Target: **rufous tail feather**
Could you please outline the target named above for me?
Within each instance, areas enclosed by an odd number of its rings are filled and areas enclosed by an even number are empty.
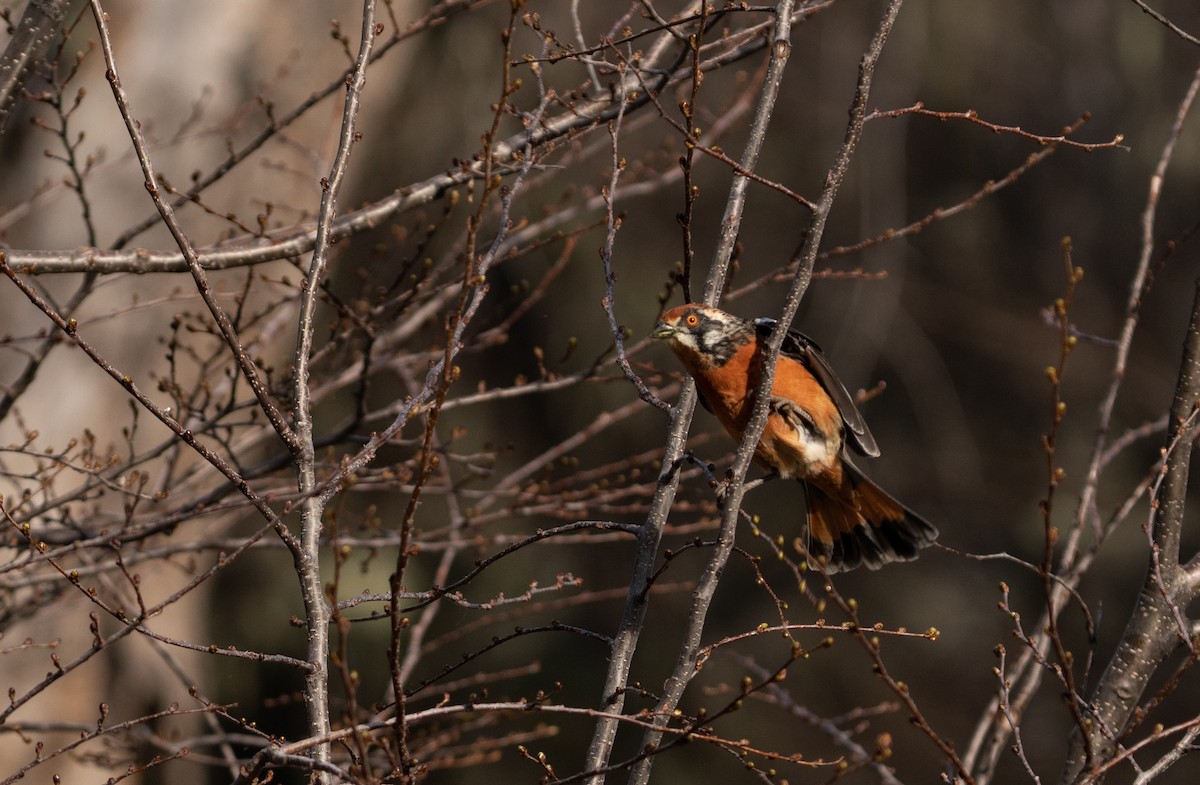
[[[808,522],[808,547],[810,555],[829,572],[845,571],[863,565],[875,570],[890,562],[914,560],[920,549],[932,543],[938,535],[936,528],[918,515],[905,507],[868,479],[848,461],[843,461],[843,480],[840,488],[827,490],[806,482]]]

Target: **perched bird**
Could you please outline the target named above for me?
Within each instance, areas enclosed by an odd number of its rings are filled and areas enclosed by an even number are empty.
[[[849,460],[847,447],[863,456],[876,457],[880,450],[852,399],[811,339],[792,330],[784,338],[774,377],[768,419],[755,453],[756,460],[776,475],[801,481],[806,487],[809,554],[830,573],[864,565],[874,570],[890,562],[911,560],[938,536],[935,528],[866,478]],[[777,322],[767,317],[749,321],[701,304],[686,304],[665,312],[651,335],[666,341],[695,381],[700,401],[739,443],[752,413],[752,396],[760,381],[766,340]]]

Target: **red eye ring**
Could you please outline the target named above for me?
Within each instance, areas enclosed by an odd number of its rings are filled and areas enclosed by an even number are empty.
[[[689,314],[685,317],[685,322],[688,326],[695,327],[699,322],[699,317],[693,313]]]

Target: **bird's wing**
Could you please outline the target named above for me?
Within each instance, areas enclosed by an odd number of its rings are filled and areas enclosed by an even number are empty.
[[[820,383],[832,399],[846,428],[847,442],[859,453],[868,457],[875,457],[880,454],[880,450],[863,417],[854,402],[853,398],[825,359],[819,346],[809,337],[795,330],[788,330],[781,347],[781,353],[804,364]],[[765,340],[777,324],[777,320],[767,317],[759,317],[753,321],[760,339]]]

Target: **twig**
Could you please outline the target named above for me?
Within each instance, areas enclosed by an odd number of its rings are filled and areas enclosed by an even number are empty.
[[[1162,14],[1151,8],[1142,0],[1131,0],[1147,14],[1165,26],[1185,41],[1196,45],[1200,45],[1200,39],[1187,33]]]
[[[617,274],[613,269],[612,258],[617,233],[621,222],[614,209],[620,175],[626,163],[619,153],[619,135],[628,99],[625,90],[626,80],[620,79],[615,97],[619,110],[615,118],[608,123],[612,146],[611,172],[608,185],[603,189],[606,213],[606,238],[600,252],[604,270],[605,294],[601,302],[609,323],[609,329],[614,341],[618,365],[637,391],[640,399],[664,411],[670,411],[670,405],[655,395],[633,369],[626,355],[625,340],[625,328],[618,323],[615,308]],[[629,65],[622,60],[617,72],[623,76]]]
[[[13,249],[5,251],[12,267],[29,276],[91,271],[104,274],[119,272],[152,273],[186,272],[190,267],[181,253],[145,249],[113,250],[87,248],[62,251]],[[344,214],[331,225],[331,239],[338,240],[377,228],[398,214],[429,204],[457,187],[480,179],[483,165],[477,161],[398,189],[396,193],[359,209]],[[567,110],[493,145],[494,164],[506,174],[521,171],[525,150],[538,149],[583,130],[595,128],[615,117],[620,109],[607,94],[591,100],[577,102]],[[205,270],[229,269],[311,254],[315,240],[315,225],[300,225],[250,240],[231,241],[199,250],[199,265]],[[690,76],[690,69],[681,69],[678,63],[652,70],[656,77],[623,107],[627,114],[650,103],[650,94],[661,92],[668,86]],[[702,70],[708,72],[756,53],[767,46],[767,40],[757,35],[744,44],[707,59]],[[809,17],[829,4],[810,5],[798,13]],[[643,57],[643,68],[650,58]]]
[[[353,78],[353,62],[343,74],[312,93],[288,113],[278,116],[270,105],[265,105],[268,125],[240,148],[230,151],[228,157],[204,176],[195,181],[183,195],[172,204],[176,210],[219,181],[271,141],[279,137],[280,133],[303,117],[323,100],[345,89],[346,81]],[[431,6],[427,13],[404,26],[394,25],[392,37],[374,50],[370,63],[374,63],[392,49],[417,34],[445,22],[456,14],[464,11],[479,0],[443,0]],[[155,214],[130,227],[113,241],[113,248],[125,248],[135,238],[153,226],[159,219]],[[288,258],[312,251],[310,246],[297,253],[278,258]]]
[[[1146,204],[1142,216],[1142,242],[1137,266],[1131,279],[1123,324],[1118,340],[1109,384],[1099,408],[1095,438],[1076,509],[1074,523],[1062,544],[1056,572],[1072,587],[1077,585],[1091,559],[1084,553],[1081,557],[1081,542],[1088,523],[1097,516],[1096,501],[1100,471],[1104,464],[1116,398],[1121,388],[1140,312],[1154,249],[1154,224],[1166,171],[1183,124],[1200,84],[1199,69],[1178,108],[1174,122],[1150,180]],[[995,697],[984,710],[963,760],[981,785],[991,782],[997,761],[1007,748],[1009,729],[1006,724],[996,722],[997,702]],[[1009,678],[1018,685],[1012,707],[1025,706],[1031,700],[1045,671],[1036,666],[1034,650],[1026,650],[1011,669]],[[1052,595],[1052,613],[1059,613],[1071,595],[1061,587]],[[1049,645],[1048,638],[1041,636],[1038,651],[1044,653]],[[1043,628],[1048,621],[1043,615],[1036,628]]]
[[[1097,438],[1079,507],[1076,527],[1071,536],[1068,548],[1076,546],[1084,517],[1091,514],[1110,421],[1137,323],[1154,247],[1154,225],[1166,170],[1170,161],[1184,121],[1200,88],[1200,70],[1197,70],[1179,107],[1171,130],[1153,174],[1142,219],[1142,243],[1138,265],[1132,284],[1111,384],[1102,404]],[[1160,638],[1161,629],[1147,630],[1147,644],[1141,652],[1124,651],[1129,639],[1124,639],[1091,695],[1105,726],[1123,728],[1136,699],[1164,652],[1154,651],[1158,647],[1175,646],[1173,620],[1168,638]],[[1184,449],[1167,469],[1169,477],[1181,472],[1183,477],[1164,484],[1163,497],[1155,517],[1155,543],[1177,566],[1179,528],[1182,522],[1183,492],[1180,482],[1185,486],[1191,449]],[[1200,363],[1200,294],[1198,290],[1174,403],[1169,441],[1178,435],[1176,430],[1190,414],[1196,400],[1200,374],[1192,364]],[[1089,741],[1105,749],[1112,742],[1098,738],[1098,726],[1088,733],[1074,735],[1062,782],[1072,782],[1084,768],[1084,747]],[[1149,599],[1145,591],[1139,598],[1139,607],[1130,618],[1130,625],[1148,624],[1153,627],[1161,620],[1151,608],[1139,609]],[[1163,599],[1155,593],[1154,604]],[[1117,689],[1126,699],[1117,699]]]
[[[823,262],[855,253],[889,242],[920,233],[936,222],[955,216],[974,208],[985,198],[1007,188],[1059,149],[1057,144],[1052,143],[1026,157],[1022,163],[997,180],[989,180],[965,199],[946,207],[938,207],[919,219],[901,227],[887,229],[874,236],[846,245],[834,246],[820,252],[816,261]],[[740,298],[770,283],[776,283],[790,280],[794,274],[798,260],[793,259],[791,263],[727,292],[726,299],[732,300]],[[1082,126],[1085,121],[1081,118],[1065,130],[1069,135]],[[830,273],[833,278],[846,273]]]
[[[772,50],[768,71],[752,123],[748,140],[739,163],[742,171],[749,172],[755,169],[782,82],[783,71],[790,53],[790,37],[793,2],[780,2],[775,9],[775,27],[771,34]],[[733,178],[714,255],[714,262],[707,278],[703,293],[703,302],[710,305],[716,303],[729,275],[729,268],[745,205],[745,196],[750,180],[745,174],[737,173]],[[814,228],[825,221],[814,213],[812,221]]]
[[[1020,761],[1031,781],[1037,785],[1041,785],[1041,781],[1035,772],[1027,756],[1020,730],[1020,717],[1013,714],[1010,709],[1012,682],[1007,678],[1006,673],[1007,649],[1002,645],[998,645],[995,649],[1001,663],[994,670],[998,683],[999,708],[1012,731],[1014,742],[1012,751]]]
[[[612,645],[600,703],[601,709],[584,764],[584,772],[601,772],[608,764],[622,717],[629,671],[643,628],[648,605],[648,591],[654,575],[654,564],[664,528],[678,488],[678,473],[696,400],[693,387],[688,382],[680,399],[672,409],[672,417],[665,444],[662,467],[647,516],[638,533],[632,573],[623,614]],[[603,775],[597,773],[589,779],[589,785],[602,785]],[[665,47],[674,36],[668,35],[660,39],[657,45]]]
[[[891,0],[860,63],[858,84],[850,108],[850,118],[844,139],[815,206],[802,251],[800,266],[789,290],[778,326],[765,344],[762,377],[754,395],[752,414],[730,471],[731,483],[725,494],[718,542],[697,586],[676,665],[656,706],[654,728],[645,734],[642,749],[657,749],[662,731],[694,675],[708,609],[732,547],[744,490],[743,482],[768,416],[775,365],[783,341],[809,283],[825,224],[861,135],[875,66],[903,0]],[[776,27],[772,35],[772,60],[742,163],[743,169],[753,169],[763,142],[790,50],[791,3],[785,0],[776,7]],[[705,303],[715,303],[724,286],[745,202],[746,178],[736,175],[727,204],[715,259],[704,289]],[[629,779],[633,785],[644,785],[649,777],[653,758],[647,757],[635,763]]]
[[[310,385],[310,367],[317,300],[328,267],[332,225],[337,212],[337,202],[353,145],[361,137],[355,128],[374,39],[383,29],[375,24],[375,0],[363,0],[360,42],[351,78],[347,80],[338,147],[329,175],[322,182],[322,195],[312,257],[301,296],[294,361],[293,390],[295,404],[293,452],[295,456],[299,489],[304,498],[301,504],[301,553],[296,565],[304,605],[308,647],[307,658],[310,668],[305,678],[305,697],[309,735],[322,738],[330,729],[329,698],[329,609],[326,602],[320,566],[321,524],[328,494],[318,494]],[[322,744],[310,751],[316,764],[329,763],[331,753],[329,744]],[[317,783],[329,782],[326,772],[317,771]]]
[[[31,302],[49,318],[59,330],[69,336],[80,349],[103,371],[116,381],[142,406],[174,433],[176,437],[198,453],[246,497],[270,524],[284,543],[295,553],[299,546],[283,522],[264,498],[253,490],[245,478],[224,459],[198,439],[195,434],[185,428],[168,411],[154,403],[128,375],[124,374],[100,355],[94,347],[77,333],[77,326],[74,319],[66,319],[55,311],[23,280],[8,267],[0,254],[0,271],[9,277]]]
[[[865,119],[892,118],[913,114],[927,116],[944,121],[954,119],[964,120],[981,126],[995,133],[1008,133],[1034,141],[1043,146],[1052,145],[1061,145],[1073,147],[1089,152],[1101,149],[1120,149],[1128,151],[1129,147],[1123,145],[1124,135],[1116,134],[1111,141],[1099,143],[1085,143],[1076,141],[1069,136],[1083,123],[1090,119],[1090,115],[1085,113],[1078,123],[1069,126],[1060,134],[1055,136],[1035,134],[1024,130],[1018,126],[1006,126],[983,120],[974,109],[959,112],[930,110],[920,101],[911,106],[892,110],[875,110]]]
[[[212,291],[207,275],[198,255],[178,221],[173,208],[162,196],[140,123],[133,116],[128,99],[118,74],[108,23],[108,15],[101,5],[101,0],[90,0],[107,68],[106,76],[111,86],[115,101],[123,119],[144,176],[145,187],[182,254],[185,263],[194,280],[197,289],[222,333],[239,367],[246,378],[263,411],[282,440],[294,451],[298,446],[295,435],[282,412],[272,399],[256,364],[245,349],[232,323]]]
[[[0,136],[4,133],[9,118],[36,63],[43,57],[55,37],[59,34],[70,9],[71,0],[39,0],[27,4],[16,30],[8,42],[0,58],[0,123]]]
[[[1186,731],[1167,753],[1162,756],[1155,764],[1139,774],[1134,781],[1134,785],[1148,785],[1185,756],[1196,752],[1196,742],[1200,734],[1200,721],[1193,720]]]
[[[1147,684],[1165,658],[1181,646],[1179,610],[1190,604],[1196,595],[1179,562],[1179,546],[1184,512],[1196,410],[1200,397],[1200,287],[1198,283],[1171,415],[1171,423],[1161,485],[1153,506],[1151,567],[1116,651],[1087,701],[1094,709],[1093,721],[1073,734],[1069,755],[1060,783],[1091,779],[1093,771],[1100,771],[1116,752],[1116,740],[1105,729],[1118,733],[1125,728]],[[1194,648],[1188,628],[1183,630],[1184,644]]]
[[[856,741],[850,733],[842,729],[836,720],[819,716],[798,701],[780,684],[772,683],[767,687],[765,698],[774,702],[786,710],[794,717],[825,734],[836,745],[846,750],[849,761],[852,765],[868,766],[883,785],[903,785],[892,770],[878,758],[872,755]],[[769,675],[765,669],[747,657],[734,655],[743,666],[753,671],[761,679]],[[894,711],[897,703],[886,704]]]

